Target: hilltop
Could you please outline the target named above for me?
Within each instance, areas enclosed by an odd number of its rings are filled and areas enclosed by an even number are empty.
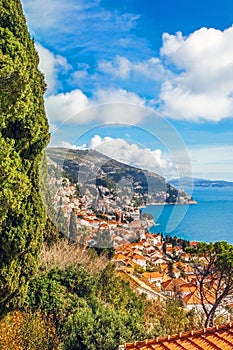
[[[104,199],[110,204],[115,207],[120,206],[133,206],[134,208],[154,203],[163,204],[161,203],[172,204],[190,204],[195,203],[189,195],[181,189],[177,190],[174,186],[167,182],[165,178],[159,175],[115,160],[101,153],[94,150],[72,150],[61,148],[47,148],[47,155],[50,160],[50,169],[54,169],[58,166],[65,174],[73,184],[78,184],[79,190],[82,195],[87,192],[92,194],[93,198],[92,206],[94,206]]]

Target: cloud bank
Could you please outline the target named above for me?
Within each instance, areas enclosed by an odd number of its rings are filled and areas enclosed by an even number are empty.
[[[188,36],[184,37],[181,32],[171,35],[166,32],[163,36],[163,45],[161,49],[161,55],[168,65],[172,65],[176,67],[177,71],[171,78],[164,81],[161,88],[160,98],[163,105],[162,112],[167,116],[178,119],[197,120],[202,119],[213,121],[218,121],[224,118],[233,117],[233,26],[223,31],[212,28],[201,28]]]
[[[80,90],[73,90],[70,92],[53,95],[48,96],[45,101],[47,113],[51,122],[63,122],[69,124],[83,124],[95,121],[104,122],[118,122],[138,124],[152,113],[151,111],[143,107],[146,101],[135,94],[131,92],[126,92],[128,91],[120,89],[118,90],[100,90],[96,91],[93,97],[89,98]]]
[[[61,72],[66,72],[70,70],[72,66],[68,63],[66,58],[60,55],[55,55],[50,51],[49,50],[38,43],[36,43],[36,48],[39,54],[40,59],[39,68],[45,75],[46,79],[47,87],[47,94],[50,94],[55,92],[61,83],[59,83],[58,78],[58,73]]]
[[[109,61],[105,60],[100,61],[98,65],[98,70],[108,75],[110,75],[116,78],[126,79],[134,77],[141,77],[151,80],[158,81],[164,78],[170,72],[165,70],[159,58],[155,57],[152,57],[146,60],[142,61],[130,61],[128,58],[118,55],[114,57],[113,61]]]
[[[152,57],[147,60],[139,61],[130,61],[127,57],[117,56],[111,61],[99,60],[96,70],[105,77],[105,82],[108,81],[107,76],[111,78],[109,85],[103,88],[97,87],[90,96],[80,89],[74,89],[69,92],[51,95],[46,100],[47,111],[50,119],[55,120],[65,119],[95,105],[113,103],[128,103],[155,108],[164,116],[175,119],[183,119],[193,121],[205,120],[217,122],[224,118],[233,117],[233,26],[223,31],[210,28],[202,28],[186,37],[180,32],[173,35],[164,32],[160,58]],[[72,68],[63,56],[53,54],[48,50],[37,44],[41,60],[41,69],[45,73],[50,93],[55,89],[58,71],[67,71]],[[143,93],[138,93],[122,88],[125,80],[142,79],[142,87],[149,80],[159,82],[160,86],[159,96],[154,96],[154,99],[147,100]],[[90,78],[85,67],[73,73],[80,79],[99,80],[97,72]],[[122,117],[105,117],[92,114],[87,120],[89,122],[96,118],[101,121],[122,121]],[[144,115],[135,117],[135,123],[143,122]],[[82,119],[76,118],[76,123],[83,123]],[[124,121],[132,122],[134,118],[130,117]]]
[[[129,164],[136,167],[149,170],[165,176],[170,172],[173,167],[172,161],[170,161],[163,155],[161,150],[159,149],[152,150],[148,148],[143,148],[137,144],[133,143],[129,143],[125,140],[121,138],[112,138],[107,136],[102,138],[101,136],[95,135],[90,141],[87,146],[87,148],[97,150],[106,155],[121,162]]]

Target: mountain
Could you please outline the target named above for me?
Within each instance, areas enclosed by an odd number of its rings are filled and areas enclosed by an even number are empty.
[[[53,163],[65,172],[65,176],[74,184],[78,184],[80,194],[91,193],[95,199],[96,203],[99,199],[108,198],[112,204],[114,201],[116,205],[132,205],[136,207],[142,206],[153,203],[181,204],[188,203],[194,203],[193,199],[186,193],[182,190],[178,190],[173,186],[166,182],[165,178],[157,174],[128,165],[115,160],[101,153],[94,150],[70,150],[62,148],[47,148],[47,155]]]
[[[169,183],[176,187],[220,187],[226,187],[233,186],[233,182],[226,181],[222,180],[213,180],[198,178],[182,178],[180,179],[175,179],[169,180]]]

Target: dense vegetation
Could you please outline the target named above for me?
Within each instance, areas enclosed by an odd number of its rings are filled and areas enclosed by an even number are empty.
[[[198,244],[196,248],[187,248],[187,251],[193,255],[192,265],[194,266],[198,289],[205,318],[205,327],[213,326],[217,310],[228,296],[231,298],[233,290],[233,246],[223,241],[212,243],[206,243],[202,242]],[[211,295],[209,295],[209,290],[211,290]],[[207,307],[207,303],[212,306]]]
[[[76,350],[94,349],[105,350],[117,350],[119,345],[129,341],[175,333],[197,327],[197,320],[194,313],[186,313],[178,301],[168,300],[167,304],[147,301],[143,296],[138,296],[129,286],[127,282],[120,278],[113,266],[104,256],[100,257],[91,249],[86,253],[76,245],[62,240],[49,248],[43,247],[39,272],[30,283],[25,303],[21,309],[7,315],[0,323],[0,347],[4,350],[18,349],[33,350],[63,349]]]
[[[43,209],[39,183],[39,172],[44,148],[49,138],[47,121],[44,110],[43,96],[45,89],[44,77],[38,70],[38,56],[28,32],[20,1],[16,0],[0,0],[0,7],[0,180],[0,295],[0,314],[22,304],[28,282],[35,274],[38,263],[38,255],[41,248],[43,230],[45,222],[45,213]]]

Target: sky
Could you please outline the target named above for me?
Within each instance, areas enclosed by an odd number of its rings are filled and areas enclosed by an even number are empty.
[[[73,148],[94,148],[112,157],[137,166],[157,172],[168,178],[193,175],[195,177],[233,181],[233,0],[197,0],[193,1],[183,0],[101,0],[22,0],[24,10],[31,35],[34,39],[40,58],[40,68],[45,75],[47,86],[45,104],[51,131],[51,145]]]

